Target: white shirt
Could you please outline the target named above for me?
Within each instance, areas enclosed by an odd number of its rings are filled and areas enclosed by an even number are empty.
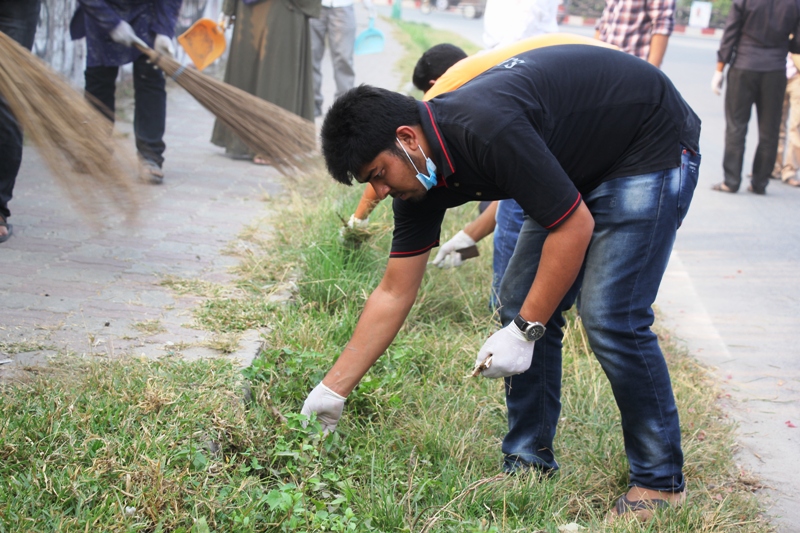
[[[488,49],[513,43],[521,39],[546,33],[558,32],[557,17],[557,11],[560,0],[488,0],[484,16],[484,33],[483,37],[484,45]]]

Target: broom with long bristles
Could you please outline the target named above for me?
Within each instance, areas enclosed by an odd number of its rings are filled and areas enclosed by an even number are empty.
[[[146,55],[152,63],[162,70],[186,90],[202,105],[213,114],[259,156],[270,159],[276,168],[283,173],[292,168],[300,168],[316,150],[315,127],[314,123],[278,106],[230,85],[205,75],[193,68],[183,66],[171,57],[163,55],[150,48],[143,41],[136,41],[135,46]]]
[[[135,193],[133,176],[137,169],[137,160],[133,150],[111,137],[112,126],[109,120],[93,107],[82,94],[40,60],[5,34],[0,31],[0,92],[29,140],[36,145],[40,154],[51,170],[58,183],[63,186],[76,206],[96,222],[103,211],[130,217],[137,212],[138,204]]]

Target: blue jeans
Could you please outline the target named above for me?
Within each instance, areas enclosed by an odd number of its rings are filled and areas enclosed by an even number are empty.
[[[644,488],[676,492],[684,489],[683,466],[679,420],[667,367],[655,335],[650,328],[654,319],[652,307],[667,264],[677,231],[687,211],[697,182],[700,157],[684,150],[681,167],[642,175],[615,179],[604,183],[583,198],[594,218],[595,227],[580,275],[548,323],[545,337],[535,344],[533,362],[527,372],[506,379],[506,401],[509,413],[509,430],[502,444],[506,471],[531,466],[548,472],[558,468],[553,451],[553,441],[560,412],[562,329],[565,323],[562,313],[571,307],[577,298],[579,311],[591,347],[609,380],[620,412],[626,452],[630,468],[630,485]],[[518,313],[534,279],[548,231],[526,216],[516,248],[502,281],[500,317],[503,325],[509,324]]]
[[[496,223],[493,239],[493,274],[492,291],[490,304],[493,310],[497,307],[500,284],[514,251],[524,219],[524,212],[515,200],[509,199],[499,201],[495,217]]]

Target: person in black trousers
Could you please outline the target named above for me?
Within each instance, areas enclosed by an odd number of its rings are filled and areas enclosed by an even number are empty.
[[[5,100],[0,95],[0,165],[0,244],[6,241],[11,237],[12,227],[7,221],[10,215],[8,204],[11,200],[22,157],[22,131],[17,121],[11,112]],[[21,45],[30,50],[33,44],[40,11],[40,0],[5,0],[0,3],[0,30]]]
[[[712,79],[712,90],[718,95],[722,93],[724,65],[729,64],[725,106],[726,127],[723,163],[724,181],[713,186],[716,191],[734,193],[740,188],[746,134],[753,104],[755,104],[758,118],[759,142],[753,163],[751,184],[747,190],[760,195],[764,195],[776,160],[783,98],[786,86],[785,64],[787,52],[800,53],[800,3],[796,0],[733,0],[718,53],[717,67]]]

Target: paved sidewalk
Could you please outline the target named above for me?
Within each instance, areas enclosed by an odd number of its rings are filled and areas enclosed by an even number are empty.
[[[0,380],[27,365],[42,363],[57,351],[85,355],[161,355],[176,351],[187,357],[221,356],[205,345],[211,333],[193,328],[192,311],[201,298],[181,296],[161,284],[165,278],[192,279],[224,284],[232,280],[230,269],[238,260],[224,251],[248,246],[236,238],[247,225],[264,225],[270,213],[270,200],[282,198],[284,178],[272,168],[226,158],[222,150],[209,142],[214,118],[182,88],[169,84],[164,186],[139,185],[144,197],[138,223],[126,227],[107,219],[102,230],[93,229],[72,207],[33,147],[26,146],[11,208],[15,235],[0,248],[0,361],[11,359],[10,363],[0,365]],[[357,81],[397,89],[401,81],[392,68],[401,51],[383,20],[376,25],[387,36],[384,53],[357,57]],[[259,332],[250,332],[237,357],[250,359],[257,350]],[[331,103],[333,92],[330,60],[326,60],[325,84],[326,103]],[[130,123],[119,121],[118,128],[133,142]],[[366,28],[367,16],[359,11],[359,30]],[[164,330],[148,334],[156,326]]]

